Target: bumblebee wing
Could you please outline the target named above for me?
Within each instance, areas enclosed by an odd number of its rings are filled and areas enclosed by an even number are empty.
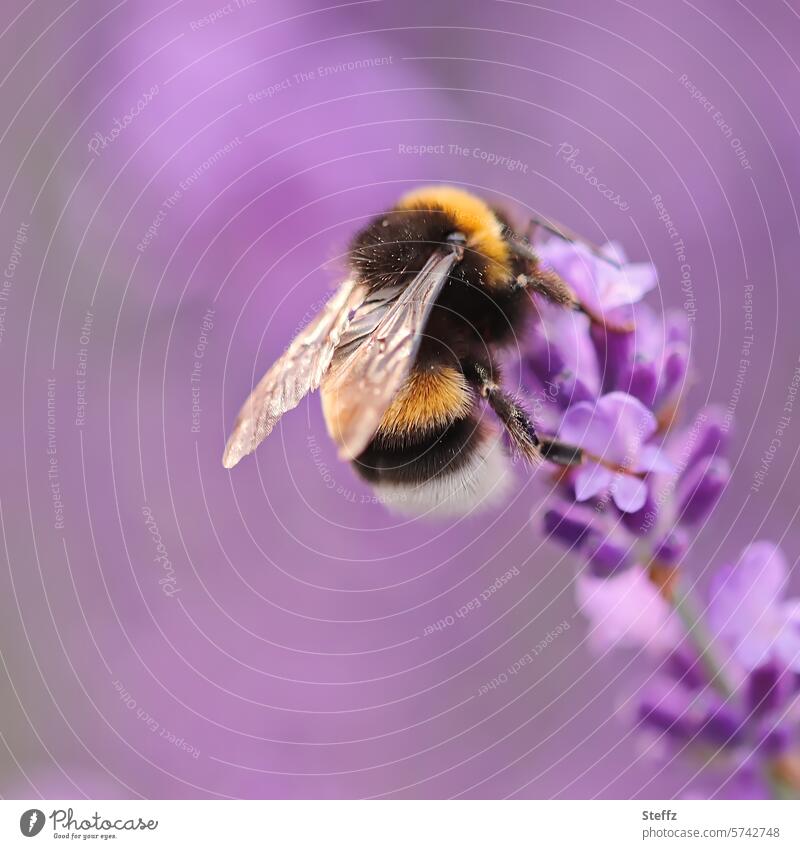
[[[296,406],[305,395],[318,387],[353,313],[363,301],[367,293],[366,287],[354,280],[347,280],[339,288],[319,313],[293,340],[285,352],[265,374],[241,408],[226,446],[222,463],[227,468],[232,468],[245,456],[253,451],[269,434],[283,414]]]
[[[368,337],[374,332],[389,309],[397,300],[405,286],[400,285],[389,288],[385,288],[369,294],[353,314],[352,319],[343,333],[334,355],[332,369],[344,360]]]
[[[362,338],[353,340],[356,344],[352,352],[337,361],[325,379],[323,390],[329,432],[338,445],[342,459],[354,459],[364,450],[377,429],[381,419],[408,375],[417,353],[426,321],[451,269],[464,252],[459,246],[448,246],[436,249],[420,272],[383,311],[374,329]]]

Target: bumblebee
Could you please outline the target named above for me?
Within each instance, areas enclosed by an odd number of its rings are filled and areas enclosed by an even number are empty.
[[[470,193],[454,187],[436,186],[418,189],[401,198],[393,209],[373,219],[353,238],[348,255],[349,275],[318,315],[295,337],[282,357],[266,373],[242,407],[224,452],[223,465],[229,469],[257,447],[287,410],[294,408],[307,393],[320,387],[324,420],[342,459],[350,461],[357,474],[374,488],[381,501],[402,512],[458,514],[502,499],[512,480],[505,443],[527,461],[536,462],[543,458],[562,465],[579,464],[585,457],[580,448],[540,435],[522,403],[503,389],[496,355],[521,333],[534,311],[534,293],[566,308],[586,312],[595,323],[605,321],[582,304],[567,283],[540,263],[529,239],[515,234],[504,214]],[[564,238],[576,238],[556,228]]]

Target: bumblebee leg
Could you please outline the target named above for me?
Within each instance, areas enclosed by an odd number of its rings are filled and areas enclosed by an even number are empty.
[[[587,305],[582,303],[567,282],[551,269],[542,268],[537,255],[533,249],[527,242],[516,239],[508,239],[507,244],[518,257],[528,260],[533,270],[526,274],[519,274],[514,283],[514,290],[526,289],[543,296],[555,304],[576,310],[584,314],[594,323],[611,332],[631,332],[634,328],[629,324],[619,324],[607,321],[605,317]],[[600,254],[601,258],[618,268],[618,264]]]
[[[553,438],[539,436],[532,418],[522,404],[505,390],[494,380],[489,367],[474,362],[466,364],[464,370],[465,376],[476,388],[505,427],[515,451],[530,462],[538,462],[542,457],[556,464],[568,466],[580,464],[583,460],[582,450],[575,446],[567,445]]]
[[[537,268],[532,274],[520,275],[517,279],[517,286],[526,288],[531,291],[541,295],[557,305],[566,306],[583,312],[583,308],[567,283],[554,271]]]
[[[634,329],[630,323],[618,323],[607,320],[604,316],[580,301],[570,287],[558,274],[551,270],[538,268],[534,273],[525,275],[519,274],[513,287],[518,290],[524,288],[543,296],[553,303],[569,308],[582,313],[588,317],[592,323],[602,327],[608,332],[627,333]]]
[[[583,450],[579,447],[565,443],[550,437],[541,437],[539,450],[542,457],[555,464],[563,466],[573,466],[582,464],[585,458]]]

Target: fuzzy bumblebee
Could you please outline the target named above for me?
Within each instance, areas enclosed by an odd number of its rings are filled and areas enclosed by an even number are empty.
[[[502,436],[504,429],[514,450],[531,462],[544,457],[565,466],[583,461],[581,449],[540,436],[522,404],[502,389],[496,354],[522,331],[534,308],[532,293],[566,307],[587,312],[593,321],[604,321],[581,305],[568,285],[552,271],[542,268],[528,240],[515,234],[503,214],[472,194],[454,187],[436,186],[413,191],[355,235],[349,250],[350,275],[315,319],[294,339],[285,353],[263,377],[241,409],[222,460],[230,469],[269,434],[280,417],[312,390],[320,388],[326,426],[343,459],[351,461],[357,474],[372,485],[383,502],[403,512],[457,514],[498,501],[512,482]]]

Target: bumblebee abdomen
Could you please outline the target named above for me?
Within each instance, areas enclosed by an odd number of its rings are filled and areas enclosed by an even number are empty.
[[[475,403],[475,399],[462,372],[454,367],[432,364],[413,370],[381,421],[379,430],[385,438],[406,439],[409,434],[439,430],[468,415]]]
[[[505,496],[512,482],[510,466],[502,441],[494,429],[481,420],[477,405],[468,414],[434,430],[407,431],[403,435],[379,430],[367,448],[353,463],[356,473],[372,486],[381,501],[398,512],[441,516],[464,514],[476,508],[494,505]]]

